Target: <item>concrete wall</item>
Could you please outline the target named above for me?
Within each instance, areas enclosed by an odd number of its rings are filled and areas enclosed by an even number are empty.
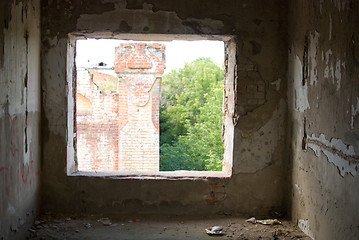
[[[293,220],[310,236],[314,239],[359,239],[359,216],[358,212],[359,200],[359,176],[358,172],[359,158],[359,78],[359,49],[358,45],[359,35],[358,27],[359,19],[359,2],[347,0],[325,1],[294,1],[290,2],[289,13],[289,84],[288,93],[291,122],[291,144],[293,164],[292,175],[292,208]]]
[[[197,0],[175,1],[161,0],[135,1],[111,0],[95,1],[85,6],[79,1],[42,0],[42,39],[43,103],[44,108],[43,121],[43,175],[42,210],[55,212],[121,214],[137,212],[144,213],[189,214],[231,212],[258,216],[268,214],[274,211],[282,212],[286,210],[286,194],[288,190],[288,177],[287,164],[289,157],[289,149],[286,144],[286,95],[287,83],[286,79],[287,53],[287,1],[241,0],[218,1],[214,0]],[[68,34],[75,31],[81,33],[96,32],[135,33],[147,34],[152,33],[175,34],[205,34],[234,35],[237,40],[237,50],[236,55],[238,70],[235,74],[238,88],[236,115],[232,117],[235,124],[233,174],[231,178],[203,178],[179,180],[159,179],[126,179],[106,177],[66,176],[67,118],[67,102],[66,55]]]
[[[24,0],[22,1],[1,1],[0,6],[0,239],[23,239],[23,235],[31,224],[38,210],[40,154],[40,53],[40,0]]]

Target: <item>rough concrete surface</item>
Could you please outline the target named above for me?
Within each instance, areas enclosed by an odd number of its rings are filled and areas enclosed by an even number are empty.
[[[288,221],[281,221],[281,225],[267,225],[255,224],[247,222],[243,218],[223,216],[199,217],[184,217],[174,216],[169,218],[167,217],[145,216],[141,217],[137,216],[116,218],[98,217],[93,216],[84,218],[58,217],[45,216],[36,220],[34,225],[29,230],[28,239],[129,239],[176,239],[180,240],[185,239],[239,239],[243,240],[268,239],[294,239],[309,240],[309,238],[292,223]],[[223,235],[207,235],[205,230],[214,226],[219,226],[223,228]]]
[[[1,23],[0,36],[0,134],[0,239],[22,239],[24,233],[32,223],[38,211],[39,187],[40,180],[39,173],[41,148],[40,137],[40,22],[40,5],[38,0],[24,1],[1,1],[0,16]]]

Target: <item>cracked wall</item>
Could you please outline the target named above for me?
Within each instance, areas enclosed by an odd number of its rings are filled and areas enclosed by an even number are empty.
[[[40,153],[40,36],[40,4],[38,0],[25,0],[23,1],[1,1],[0,6],[0,131],[1,135],[0,142],[0,239],[23,239],[23,235],[31,225],[38,211]]]
[[[43,179],[42,210],[54,212],[117,214],[121,213],[196,214],[224,213],[228,212],[255,215],[268,215],[274,211],[285,213],[287,209],[286,193],[288,188],[288,178],[287,163],[289,153],[286,141],[286,101],[287,31],[286,0],[264,1],[230,0],[224,4],[218,1],[176,1],[154,0],[143,1],[121,0],[103,0],[89,5],[81,1],[42,0],[42,48],[43,132]],[[67,110],[66,61],[68,34],[74,32],[78,35],[91,33],[118,34],[142,34],[145,39],[147,34],[169,34],[175,37],[179,34],[218,35],[234,35],[237,40],[237,52],[230,54],[235,55],[237,70],[231,69],[229,74],[235,76],[236,102],[233,120],[236,125],[234,133],[234,146],[233,173],[231,178],[169,178],[129,179],[106,177],[66,176]]]
[[[299,227],[313,239],[357,239],[359,235],[359,219],[356,209],[359,203],[359,179],[358,175],[359,155],[359,124],[357,112],[359,90],[358,77],[359,49],[357,45],[359,35],[357,29],[359,6],[358,2],[346,0],[331,1],[327,0],[317,1],[291,1],[289,8],[289,21],[288,76],[289,80],[288,95],[291,120],[292,176],[292,212],[293,220],[297,222]]]

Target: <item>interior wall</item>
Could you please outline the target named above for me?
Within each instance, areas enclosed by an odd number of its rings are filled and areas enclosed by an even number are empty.
[[[88,3],[78,1],[42,0],[42,57],[43,125],[43,172],[42,211],[69,213],[95,213],[108,214],[145,213],[188,214],[237,213],[260,216],[267,215],[274,211],[285,212],[287,208],[286,195],[288,188],[288,176],[287,165],[289,153],[286,141],[286,95],[287,83],[286,79],[287,63],[287,5],[285,0],[266,1],[260,0],[230,0],[226,1],[202,0],[169,1],[165,0],[105,0]],[[207,34],[234,35],[237,40],[237,61],[236,82],[238,86],[236,112],[232,119],[235,123],[233,174],[231,178],[212,178],[177,180],[125,179],[105,177],[66,176],[67,120],[67,98],[66,61],[68,36],[70,32],[89,33],[93,32],[181,34]]]
[[[0,239],[23,239],[23,235],[31,225],[38,210],[40,151],[40,73],[40,0],[28,0],[18,1],[12,0],[10,1],[1,1],[0,6],[0,134]]]
[[[359,204],[359,176],[358,172],[359,158],[359,78],[359,49],[358,45],[359,3],[355,1],[345,0],[331,1],[327,0],[319,1],[305,0],[307,1],[290,1],[289,14],[289,83],[288,94],[290,101],[289,106],[292,125],[292,140],[291,144],[293,164],[292,179],[292,207],[293,218],[301,228],[305,232],[314,239],[359,239],[359,217],[357,209]]]

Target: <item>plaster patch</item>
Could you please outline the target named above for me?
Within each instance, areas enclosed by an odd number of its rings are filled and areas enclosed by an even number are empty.
[[[295,101],[294,102],[294,109],[300,112],[304,112],[305,110],[310,109],[310,107],[308,99],[307,87],[307,83],[306,82],[303,86],[302,81],[303,75],[301,62],[298,56],[295,56],[291,53],[295,51],[294,50],[289,52],[289,60],[290,64],[292,67],[290,75],[294,77],[293,81],[294,81],[293,85]]]
[[[310,85],[316,85],[317,83],[318,76],[317,75],[317,60],[316,62],[317,51],[319,36],[320,36],[319,32],[315,31],[314,34],[310,34],[309,56],[310,62]]]
[[[303,68],[301,62],[299,58],[295,53],[293,44],[288,51],[288,77],[293,87],[288,88],[288,96],[293,96],[290,101],[290,109],[296,110],[302,112],[303,112],[307,109],[310,109],[309,103],[307,95],[307,80],[303,86]]]
[[[340,89],[340,84],[342,75],[341,72],[341,60],[337,60],[336,64],[335,73],[335,77],[337,82],[337,86],[336,90],[339,91]]]
[[[343,140],[333,138],[329,141],[326,139],[324,133],[317,137],[313,134],[307,138],[308,147],[312,149],[317,157],[319,157],[321,151],[326,156],[329,162],[334,164],[338,169],[340,173],[343,178],[348,172],[353,176],[356,175],[359,163],[359,159],[355,152],[353,145],[347,145],[341,141]]]
[[[357,113],[359,113],[359,97],[357,97],[357,101],[356,108],[353,104],[351,107],[351,128],[354,129],[354,119]]]
[[[299,219],[298,222],[298,227],[308,236],[312,239],[314,240],[315,239],[311,229],[310,227],[309,220],[307,219]]]
[[[241,148],[246,149],[245,151],[241,152],[240,156],[240,160],[236,162],[234,169],[238,174],[238,172],[245,173],[252,173],[264,168],[272,164],[275,160],[274,156],[278,150],[278,147],[281,147],[283,137],[284,127],[284,117],[282,113],[284,113],[286,108],[286,103],[282,98],[279,103],[279,107],[273,111],[271,118],[261,127],[253,133],[246,133],[243,131],[241,131],[241,136],[243,136],[241,143]]]
[[[272,82],[271,85],[275,85],[276,91],[279,91],[280,89],[281,80],[279,77],[277,80]]]
[[[330,57],[333,53],[331,49],[330,49],[326,51],[324,59],[326,64],[326,66],[324,70],[324,78],[328,79],[331,78],[334,85],[334,70],[333,63],[330,62]]]

